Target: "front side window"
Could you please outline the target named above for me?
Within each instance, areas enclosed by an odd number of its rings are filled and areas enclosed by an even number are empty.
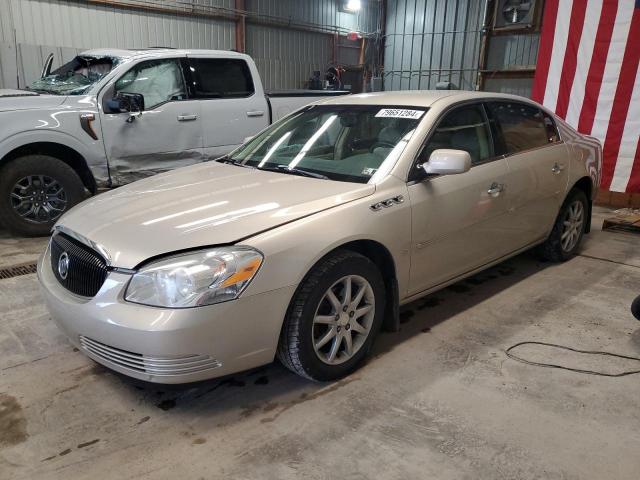
[[[213,59],[191,58],[189,60],[192,75],[194,78],[195,93],[198,98],[229,98],[248,97],[254,93],[254,87],[251,73],[247,64],[244,60],[230,59]]]
[[[497,123],[497,127],[503,144],[504,153],[509,154],[540,147],[548,144],[549,140],[547,130],[541,110],[536,107],[515,102],[491,102],[487,104],[492,116]]]
[[[134,66],[115,83],[115,93],[134,93],[144,95],[145,110],[153,109],[163,103],[170,101],[182,100],[187,98],[186,90],[180,65],[178,59],[148,60]]]
[[[423,115],[426,109],[402,108],[397,109],[378,106],[330,105],[312,106],[279,121],[244,145],[226,159],[252,167],[289,173],[300,171],[326,177],[333,180],[366,183],[379,171],[384,172],[395,164]]]
[[[492,157],[493,154],[488,124],[482,106],[478,105],[471,105],[457,108],[444,116],[429,139],[421,155],[421,161],[427,161],[432,152],[438,149],[453,149],[467,151],[471,157],[472,165],[480,163]]]
[[[33,82],[27,89],[39,92],[58,95],[81,95],[85,93],[94,85],[112,70],[118,63],[121,59],[114,57],[77,56],[71,61],[51,72],[51,74]]]

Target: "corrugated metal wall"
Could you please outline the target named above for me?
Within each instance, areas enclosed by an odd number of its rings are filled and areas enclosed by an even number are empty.
[[[527,34],[520,34],[497,36],[492,37],[489,44],[486,69],[492,71],[507,70],[534,70],[537,61],[540,33],[529,33]],[[484,90],[498,92],[515,94],[528,97],[530,96],[533,78],[500,78],[489,73],[485,75]]]
[[[290,23],[299,29],[294,30],[259,24],[259,20],[248,19],[246,30],[246,51],[254,58],[262,75],[266,89],[301,88],[315,70],[324,71],[334,59],[333,41],[330,35],[321,32],[339,32],[343,35],[350,31],[370,33],[377,31],[380,27],[382,8],[382,0],[371,0],[362,2],[363,7],[360,12],[350,13],[339,11],[339,0],[245,0],[247,10],[262,16],[267,20]],[[338,47],[335,53],[337,62],[352,64],[354,54],[353,49]]]
[[[50,51],[56,55],[54,66],[69,60],[80,50],[99,47],[136,48],[163,46],[182,48],[232,49],[235,45],[235,22],[231,19],[189,15],[183,13],[190,10],[233,14],[235,0],[119,0],[119,2],[169,9],[163,12],[103,5],[77,0],[0,0],[0,88],[16,87],[16,62],[22,87],[37,78],[44,60]],[[249,14],[246,25],[246,52],[254,56],[268,88],[300,88],[314,70],[323,70],[332,59],[331,32],[345,33],[349,31],[373,32],[378,28],[381,16],[381,0],[365,0],[361,11],[356,14],[340,12],[338,0],[246,0],[245,9]]]
[[[484,2],[479,0],[389,0],[387,4],[385,47],[384,86],[386,90],[425,89],[433,89],[439,81],[449,81],[463,89],[474,89],[477,81],[479,55],[482,25],[485,17]]]
[[[362,9],[356,13],[351,13],[340,11],[339,4],[341,0],[245,0],[246,10],[265,16],[271,16],[296,22],[312,24],[327,27],[337,27],[344,33],[351,31],[372,32],[378,29],[382,0],[362,0]]]
[[[332,41],[329,35],[321,33],[296,31],[266,26],[248,24],[246,31],[246,50],[255,60],[262,77],[266,89],[302,88],[304,81],[308,80],[314,70],[324,71],[332,56]]]
[[[509,68],[513,69],[518,68],[534,68],[537,60],[539,40],[539,34],[530,34],[495,36],[491,38],[488,52],[487,63],[487,69],[492,70],[500,70]]]

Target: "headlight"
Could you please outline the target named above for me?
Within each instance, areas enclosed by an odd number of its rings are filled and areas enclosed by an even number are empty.
[[[264,259],[261,253],[248,247],[220,247],[166,258],[149,264],[138,271],[130,280],[125,293],[125,301],[159,307],[183,308],[209,305],[237,298],[255,275]]]

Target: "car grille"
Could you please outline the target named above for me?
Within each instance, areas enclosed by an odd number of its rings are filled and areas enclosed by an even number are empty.
[[[75,294],[87,297],[92,297],[96,295],[106,279],[108,271],[105,259],[91,248],[65,234],[58,232],[51,239],[51,264],[54,274],[60,283],[68,290]],[[61,257],[65,252],[68,256],[68,265],[66,279],[61,275],[59,266]]]
[[[151,356],[127,351],[103,344],[84,336],[80,336],[80,344],[84,350],[106,363],[120,367],[134,372],[145,373],[156,376],[170,376],[192,374],[207,370],[222,367],[221,363],[207,355],[167,356]]]

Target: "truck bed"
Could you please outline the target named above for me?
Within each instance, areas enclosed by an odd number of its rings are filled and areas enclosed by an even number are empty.
[[[315,101],[321,100],[336,96],[347,95],[349,91],[321,90],[301,90],[294,89],[290,90],[278,90],[265,92],[269,106],[269,114],[270,124],[280,119],[294,111]]]

